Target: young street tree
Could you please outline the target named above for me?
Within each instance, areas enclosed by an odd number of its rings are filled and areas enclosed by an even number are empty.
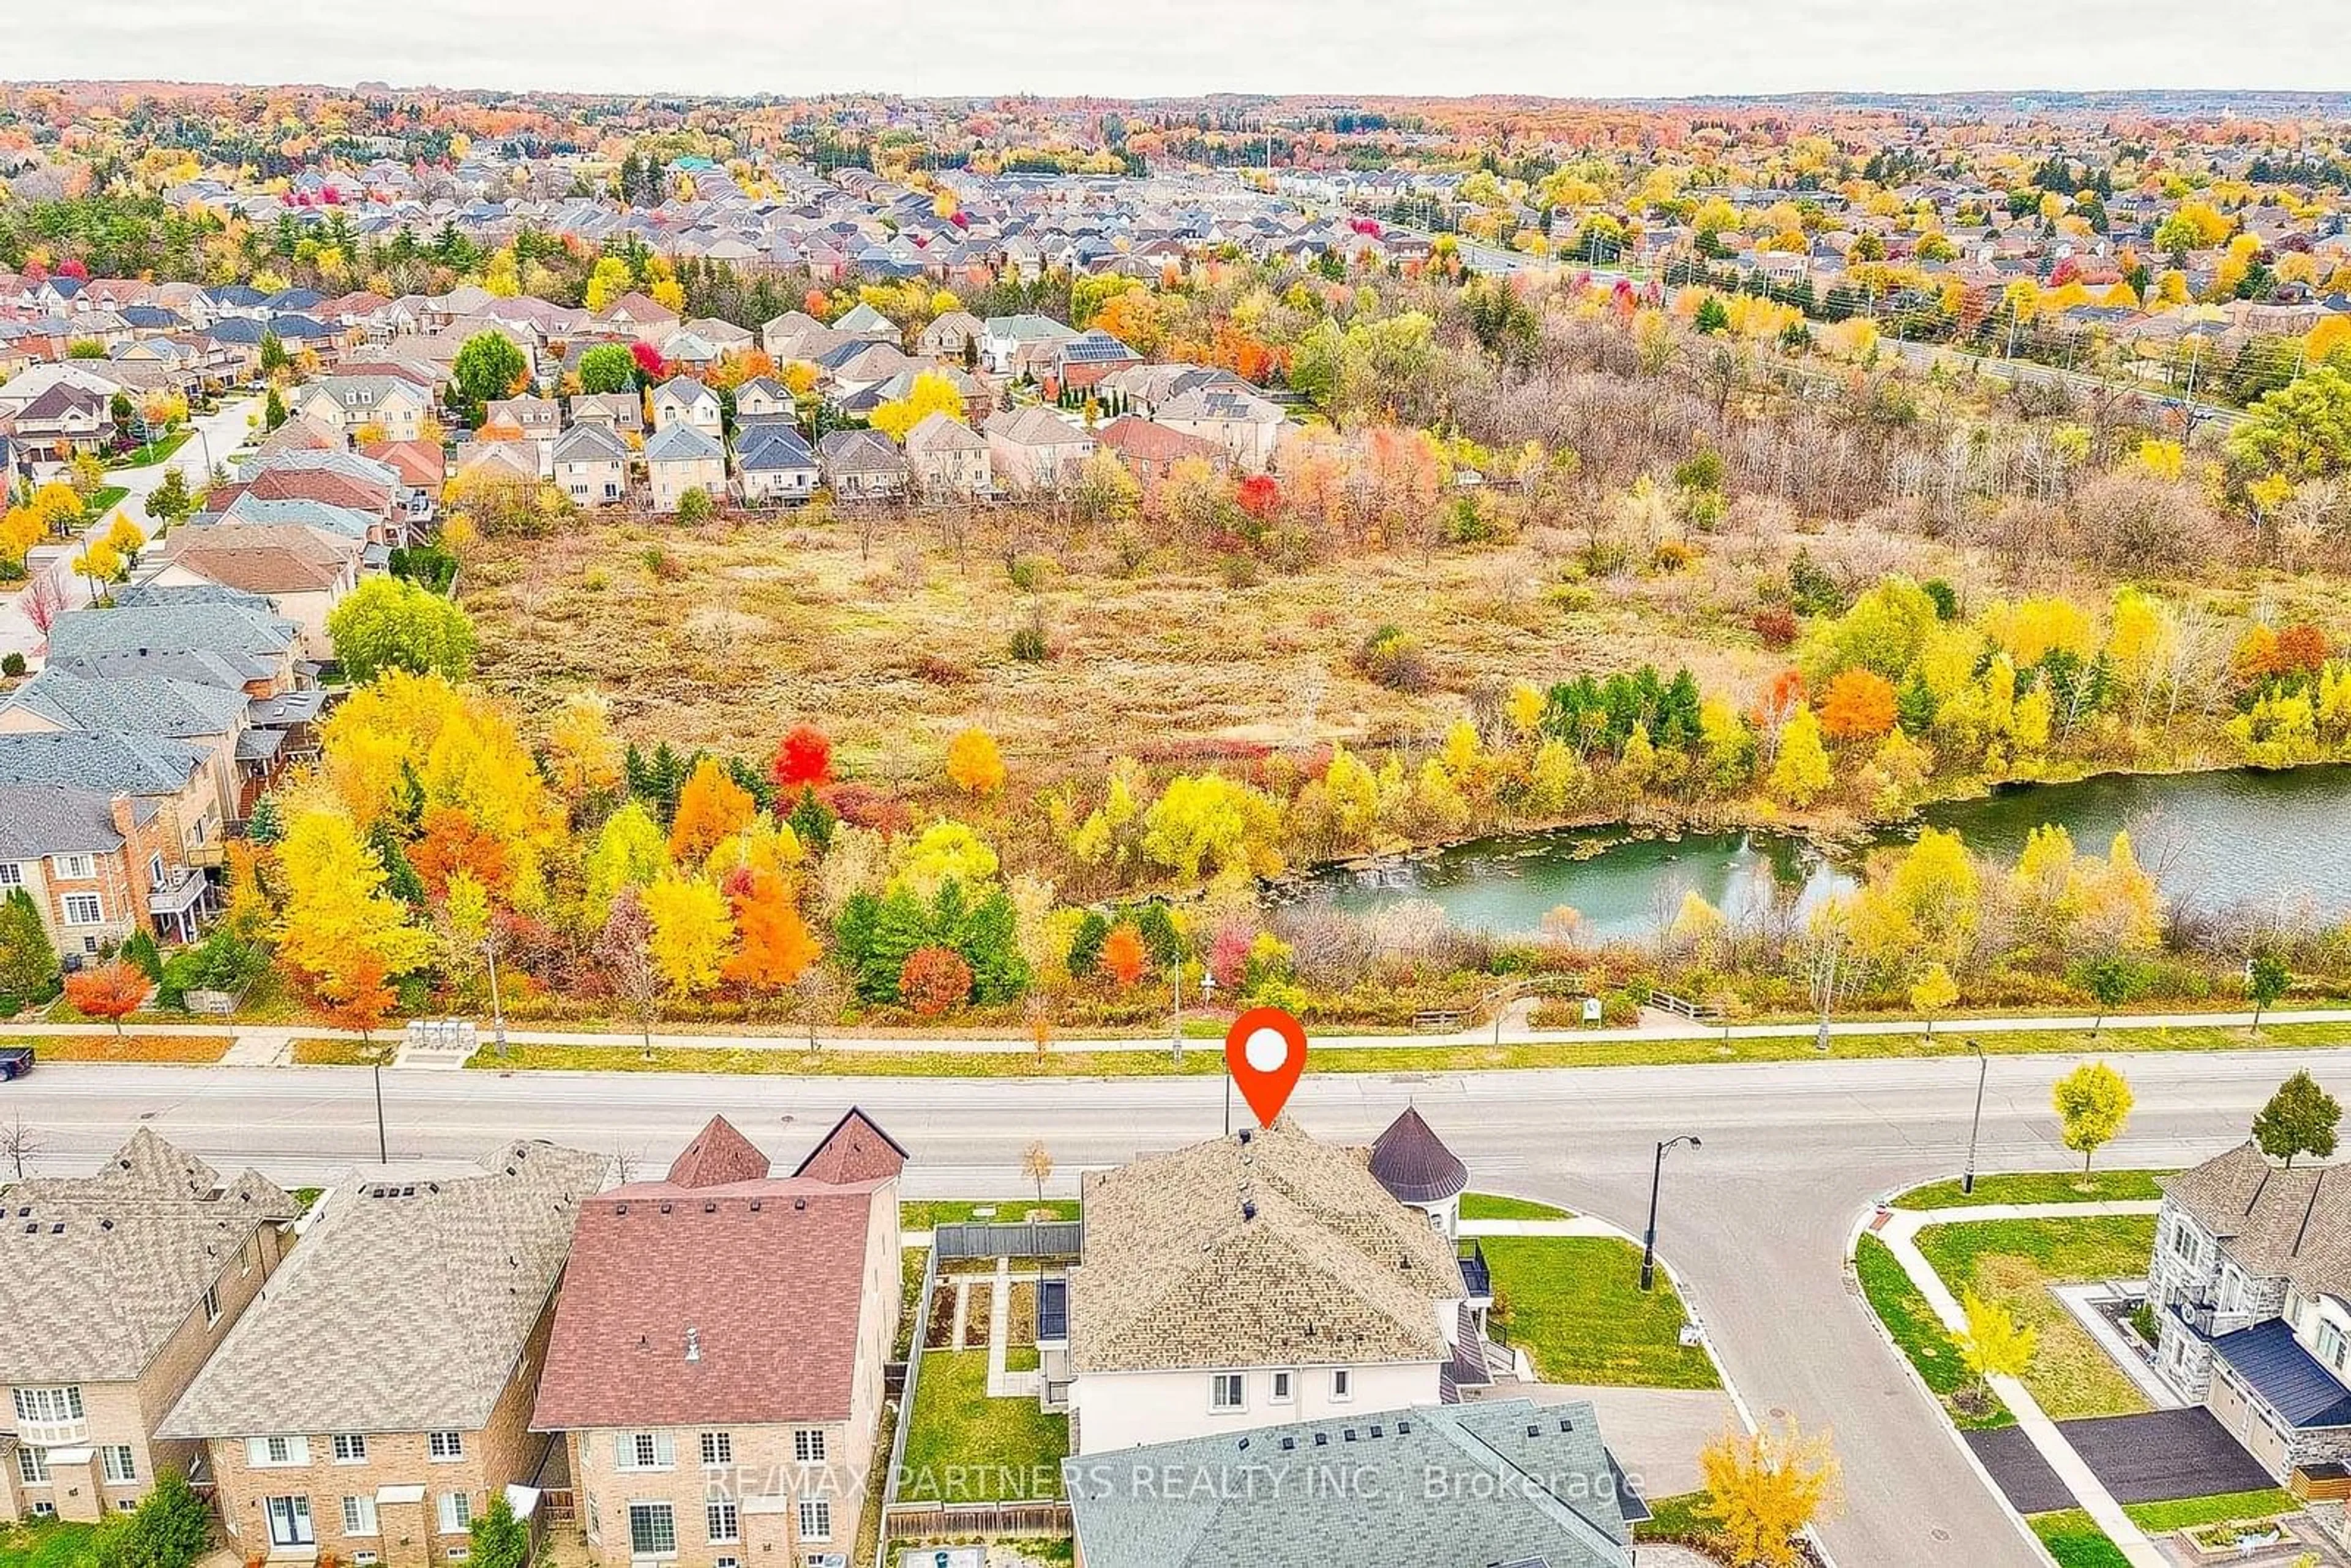
[[[1965,1292],[1962,1303],[1968,1325],[1964,1333],[1957,1336],[1962,1361],[1981,1380],[1984,1393],[1989,1396],[1991,1379],[1997,1377],[2021,1378],[2028,1368],[2037,1344],[2038,1330],[2019,1326],[2006,1305],[1997,1301],[1986,1301],[1970,1289]]]
[[[2103,1061],[2083,1063],[2054,1084],[2052,1104],[2061,1118],[2064,1146],[2084,1155],[2084,1174],[2086,1178],[2095,1152],[2125,1130],[2134,1099],[2125,1078]]]
[[[1700,1451],[1700,1463],[1707,1493],[1703,1511],[1720,1521],[1716,1536],[1733,1562],[1752,1568],[1792,1568],[1809,1560],[1797,1537],[1835,1497],[1840,1469],[1828,1434],[1802,1434],[1792,1416],[1782,1426],[1751,1433],[1727,1430]]]
[[[2094,1020],[2093,1039],[2102,1030],[2104,1017],[2137,996],[2145,985],[2145,972],[2139,965],[2120,955],[2110,955],[2088,961],[2080,970],[2079,980],[2097,1002],[2099,1010]]]
[[[2325,1158],[2337,1147],[2337,1129],[2342,1114],[2340,1103],[2316,1083],[2306,1071],[2298,1071],[2283,1082],[2257,1114],[2252,1124],[2253,1136],[2267,1156],[2282,1160],[2289,1170],[2297,1155]]]
[[[1045,1144],[1041,1140],[1033,1142],[1023,1151],[1022,1172],[1035,1186],[1038,1204],[1041,1207],[1043,1202],[1042,1188],[1050,1176],[1054,1168],[1053,1160]]]
[[[2246,978],[2247,994],[2253,1005],[2252,1032],[2258,1036],[2262,1014],[2284,996],[2291,984],[2291,971],[2284,959],[2274,953],[2263,953],[2254,956],[2249,963]]]
[[[112,1021],[119,1037],[122,1032],[122,1019],[142,1004],[152,986],[146,975],[136,967],[119,959],[98,968],[72,975],[65,980],[67,1000],[78,1012]]]
[[[21,1115],[7,1124],[0,1124],[0,1163],[5,1163],[13,1169],[14,1179],[20,1182],[26,1178],[26,1161],[37,1156],[47,1145],[37,1130],[26,1124]]]

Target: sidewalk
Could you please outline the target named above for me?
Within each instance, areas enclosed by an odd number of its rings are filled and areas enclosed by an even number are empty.
[[[2079,1204],[1990,1205],[1936,1210],[1889,1210],[1873,1233],[1891,1250],[1949,1330],[1964,1334],[1967,1324],[1963,1307],[1917,1247],[1916,1235],[1926,1227],[1973,1221],[2153,1214],[2160,1206],[2152,1200]],[[2137,1527],[2020,1380],[1995,1375],[1989,1380],[2038,1452],[2134,1568],[2170,1568],[2170,1560]]]

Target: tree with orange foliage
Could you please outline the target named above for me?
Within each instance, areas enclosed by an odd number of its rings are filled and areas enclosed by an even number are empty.
[[[1244,513],[1258,522],[1269,521],[1279,512],[1282,499],[1280,483],[1270,475],[1257,475],[1242,479],[1235,488],[1235,500]]]
[[[2325,665],[2332,651],[2329,638],[2324,630],[2308,622],[2296,622],[2278,632],[2274,652],[2275,664],[2280,673],[2314,673]]]
[[[1006,779],[1006,768],[998,744],[986,728],[973,725],[957,733],[949,742],[945,768],[949,779],[974,798],[990,795],[1000,789]]]
[[[1801,671],[1789,667],[1774,676],[1759,697],[1750,717],[1758,735],[1762,761],[1767,767],[1775,759],[1781,735],[1786,725],[1804,705],[1805,688]]]
[[[119,959],[97,968],[66,976],[63,985],[67,999],[76,1010],[87,1016],[110,1019],[120,1036],[122,1032],[122,1019],[143,1004],[152,986],[148,976],[135,966]]]
[[[394,991],[389,987],[383,963],[371,954],[360,954],[341,973],[320,982],[318,998],[329,1020],[339,1028],[356,1030],[367,1042],[397,1000]]]
[[[968,965],[953,948],[928,945],[911,953],[901,968],[900,997],[919,1018],[937,1018],[963,1004],[970,994],[973,976]]]
[[[771,764],[771,776],[783,790],[795,793],[804,787],[820,788],[831,781],[831,743],[822,730],[806,723],[796,726],[781,738]]]
[[[1121,922],[1109,932],[1103,941],[1100,957],[1101,966],[1122,987],[1131,986],[1141,977],[1148,963],[1148,954],[1138,928],[1133,922]]]
[[[1890,683],[1872,671],[1856,666],[1843,670],[1831,680],[1820,703],[1820,717],[1823,732],[1834,738],[1864,738],[1882,735],[1891,728],[1896,717],[1896,691]]]
[[[778,990],[794,985],[822,952],[794,904],[789,885],[776,872],[743,869],[730,874],[725,883],[738,936],[738,946],[722,965],[722,978],[752,990]]]
[[[698,863],[720,842],[740,831],[756,815],[756,802],[748,791],[736,782],[716,759],[705,757],[698,763],[681,790],[669,841],[673,858],[682,863]]]
[[[451,873],[462,870],[468,872],[482,887],[496,895],[505,889],[508,870],[506,846],[501,841],[485,832],[464,809],[442,805],[429,810],[422,819],[422,836],[407,849],[406,857],[431,898],[444,896]]]

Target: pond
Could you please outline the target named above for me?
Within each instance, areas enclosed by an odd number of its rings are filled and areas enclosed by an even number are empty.
[[[2116,831],[2126,828],[2168,897],[2193,908],[2217,909],[2247,903],[2298,904],[2327,916],[2351,915],[2351,766],[2324,766],[2273,772],[2233,770],[2173,775],[2108,775],[2065,784],[2011,786],[1985,798],[1929,807],[1917,821],[1883,829],[1874,842],[1906,841],[1922,823],[1958,831],[1971,849],[1998,861],[2013,860],[2032,830],[2046,822],[2064,825],[2082,852],[2103,854]],[[1541,932],[1545,915],[1562,904],[1577,910],[1593,937],[1618,939],[1649,936],[1672,917],[1686,891],[1696,891],[1734,919],[1791,892],[1806,907],[1851,886],[1861,849],[1833,854],[1804,839],[1761,832],[1688,833],[1675,839],[1641,838],[1611,829],[1572,829],[1482,839],[1420,855],[1315,868],[1290,894],[1359,914],[1405,901],[1434,901],[1458,925],[1519,936]]]

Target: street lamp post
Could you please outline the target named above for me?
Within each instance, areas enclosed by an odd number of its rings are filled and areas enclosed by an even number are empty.
[[[382,1065],[380,1047],[375,1058],[371,1063],[373,1075],[374,1098],[379,1137],[379,1165],[388,1165],[388,1146],[386,1137],[381,1073]]]
[[[1964,1042],[1980,1059],[1980,1073],[1966,1161],[1961,1184],[1962,1195],[1971,1195],[1974,1189],[1978,1139],[1989,1064],[1988,1056],[1976,1040],[1970,1037]]]
[[[1655,1240],[1663,1158],[1671,1148],[1685,1143],[1694,1149],[1702,1148],[1702,1140],[1696,1134],[1686,1134],[1656,1144],[1653,1171],[1653,1181],[1639,1280],[1639,1289],[1646,1293],[1654,1289],[1655,1269]]]

